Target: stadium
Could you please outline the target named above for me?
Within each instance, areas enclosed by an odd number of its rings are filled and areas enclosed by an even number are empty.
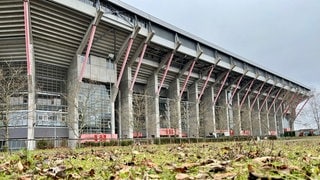
[[[303,85],[257,65],[242,57],[226,50],[117,0],[1,0],[0,5],[0,80],[3,87],[0,91],[0,112],[2,144],[10,139],[9,147],[35,149],[35,140],[46,138],[68,138],[69,146],[74,147],[79,139],[94,138],[104,139],[145,137],[152,138],[171,136],[184,137],[205,137],[221,134],[233,136],[251,136],[280,135],[293,128],[293,124],[301,109],[296,111],[297,106],[309,98],[310,89]],[[16,143],[13,139],[25,139],[26,144]]]

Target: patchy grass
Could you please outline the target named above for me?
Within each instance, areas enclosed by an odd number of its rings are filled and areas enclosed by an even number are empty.
[[[62,179],[249,179],[320,179],[320,141],[317,137],[291,140],[275,140],[236,142],[202,143],[192,144],[152,145],[136,145],[117,147],[96,147],[73,150],[67,149],[59,149],[28,151],[24,150],[10,154],[6,153],[0,154],[0,179]]]

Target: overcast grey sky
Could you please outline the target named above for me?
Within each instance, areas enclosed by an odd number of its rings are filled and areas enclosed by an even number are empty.
[[[291,80],[298,82],[311,88],[315,88],[320,89],[320,0],[218,0],[121,0],[130,5],[177,27],[204,39],[225,49],[246,58],[255,63]]]

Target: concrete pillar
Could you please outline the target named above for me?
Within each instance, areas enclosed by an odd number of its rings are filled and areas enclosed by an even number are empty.
[[[28,150],[34,150],[35,148],[34,134],[34,125],[36,121],[36,101],[35,78],[35,63],[33,46],[34,45],[30,44],[30,59],[31,73],[28,77],[28,127],[27,136],[28,140],[27,147]]]
[[[291,106],[289,110],[289,115],[286,117],[288,117],[289,125],[290,130],[293,131],[294,129],[294,122],[296,115],[296,106]]]
[[[189,91],[189,96],[190,108],[189,127],[189,132],[188,136],[191,137],[199,137],[199,103],[197,99],[198,97],[199,92],[198,87],[198,83],[196,82],[190,86]]]
[[[110,101],[111,111],[111,134],[114,135],[116,133],[115,130],[115,124],[116,126],[115,121],[115,105],[114,101]],[[112,93],[113,92],[109,93],[112,94]],[[115,137],[111,137],[113,138]],[[112,88],[111,89],[112,91]]]
[[[241,101],[239,95],[239,93],[236,93],[232,101],[233,120],[233,125],[234,123],[233,128],[234,134],[235,136],[239,136],[240,135],[241,127],[241,120],[239,108],[240,102]]]
[[[260,116],[259,113],[258,108],[259,110],[259,100],[257,100],[253,106],[251,113],[251,123],[252,135],[255,136],[260,136],[261,134],[261,129],[259,117]],[[253,102],[253,100],[256,95],[254,93],[253,96],[248,96],[251,97],[251,102]],[[252,104],[249,105],[252,106]]]
[[[248,96],[244,102],[244,103],[240,110],[239,108],[240,113],[240,117],[241,121],[240,120],[241,125],[241,129],[242,133],[245,132],[249,132],[251,136],[252,134],[251,118],[250,105],[250,99]]]
[[[68,72],[68,93],[67,97],[68,107],[68,121],[69,135],[69,139],[68,146],[71,148],[76,148],[77,142],[76,138],[77,140],[80,136],[79,135],[78,123],[79,119],[78,110],[78,94],[80,90],[80,83],[78,80],[78,64],[80,61],[80,55],[77,56],[76,55],[70,65]]]
[[[169,98],[171,99],[169,109],[170,107],[170,120],[171,128],[177,129],[177,130],[179,133],[179,137],[181,137],[182,130],[181,125],[181,99],[179,98],[180,88],[180,83],[179,79],[175,79],[170,85],[169,90]]]
[[[148,80],[146,88],[146,113],[147,133],[147,137],[160,137],[160,121],[159,102],[159,96],[155,93],[158,89],[158,76],[157,74],[153,74]]]
[[[35,64],[34,51],[32,34],[30,12],[30,2],[25,0],[23,4],[24,8],[24,14],[25,38],[25,45],[27,66],[28,90],[28,109],[27,136],[27,150],[31,150],[35,149],[34,132],[34,125],[36,121],[36,105],[35,78]]]
[[[133,138],[134,121],[133,110],[133,98],[132,93],[129,88],[131,83],[131,76],[132,78],[131,71],[131,67],[126,66],[121,81],[119,89],[119,93],[121,94],[121,100],[120,98],[121,104],[121,127],[120,131],[121,131],[122,138]]]
[[[273,107],[269,107],[272,105],[270,104],[268,104],[268,108],[272,108],[270,110],[270,111],[268,115],[270,125],[270,129],[272,129],[273,126],[275,133],[276,131],[277,136],[281,135],[278,133],[278,125],[276,120],[277,118],[275,112],[276,108],[274,104]]]
[[[228,130],[231,134],[231,132],[234,133],[229,135],[234,135],[235,124],[234,117],[234,113],[233,109],[232,104],[229,99],[230,99],[231,95],[232,91],[231,93],[229,90],[226,90],[226,94],[227,102],[226,100],[227,116]]]
[[[275,112],[275,119],[277,126],[277,133],[280,135],[284,133],[283,128],[283,122],[282,111],[283,109],[281,105],[280,110],[277,111],[279,112]],[[278,104],[276,103],[274,104],[279,106],[279,102]]]
[[[229,122],[229,117],[227,101],[227,91],[222,91],[219,97],[218,98],[216,106],[216,124],[217,130],[227,131],[229,130],[229,126],[228,120]]]
[[[262,108],[260,113],[260,117],[261,125],[262,135],[269,135],[272,130],[272,128],[270,128],[274,126],[270,126],[270,121],[269,117],[267,113],[268,107],[268,103],[266,102]],[[260,101],[260,105],[261,104],[264,102]]]
[[[202,99],[201,106],[200,110],[199,111],[202,117],[203,117],[204,135],[206,136],[210,135],[210,133],[216,132],[215,117],[215,111],[214,107],[212,103],[214,99],[214,88],[212,87],[208,87],[204,92]]]

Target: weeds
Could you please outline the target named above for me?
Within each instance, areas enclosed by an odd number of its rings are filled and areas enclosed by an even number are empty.
[[[319,148],[320,140],[313,138],[298,140],[289,140],[285,141],[277,140],[273,140],[232,142],[188,143],[157,145],[148,145],[132,144],[128,146],[94,147],[89,147],[75,150],[65,149],[54,149],[31,151],[23,150],[11,154],[5,153],[0,154],[0,178],[25,179],[118,179],[249,179],[318,179],[320,176],[320,165]]]

